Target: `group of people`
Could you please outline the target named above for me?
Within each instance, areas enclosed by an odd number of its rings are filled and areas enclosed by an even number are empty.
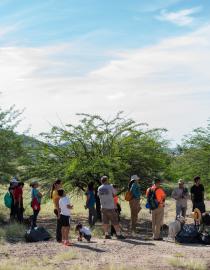
[[[113,231],[116,235],[117,239],[124,239],[120,225],[120,214],[121,208],[118,202],[118,196],[116,186],[109,183],[107,175],[100,178],[101,184],[97,189],[97,193],[95,191],[93,182],[89,183],[85,194],[86,198],[85,209],[88,209],[88,222],[90,227],[94,226],[99,216],[96,208],[97,198],[99,198],[102,221],[105,237],[105,239],[111,239]],[[57,220],[56,233],[56,240],[66,245],[72,245],[69,241],[69,237],[71,210],[73,206],[70,202],[70,200],[62,188],[62,181],[58,179],[53,183],[50,197],[53,202],[55,215]],[[161,228],[163,224],[165,202],[166,198],[166,194],[161,186],[161,182],[159,179],[155,179],[153,185],[147,189],[146,194],[147,202],[146,206],[150,211],[152,215],[152,222],[153,240],[162,240],[161,233]],[[141,197],[141,191],[140,178],[136,175],[131,176],[128,186],[129,200],[128,198],[131,214],[131,229],[132,235],[136,234],[138,215],[141,209],[140,201]],[[12,199],[11,212],[10,216],[12,220],[23,221],[23,214],[24,210],[23,205],[23,189],[24,183],[20,182],[14,177],[10,183],[9,190]],[[187,206],[187,201],[190,197],[188,189],[185,186],[184,182],[181,178],[178,182],[178,187],[173,190],[172,196],[176,201],[176,216],[186,216]],[[204,187],[200,182],[201,180],[199,176],[198,176],[194,178],[194,184],[191,189],[191,198],[193,206],[193,211],[196,207],[203,213],[205,212],[204,195]],[[42,195],[38,189],[38,182],[35,181],[31,183],[31,206],[33,210],[33,214],[31,218],[31,227],[36,229],[37,225],[37,219],[40,209]],[[76,230],[78,233],[78,240],[82,241],[82,236],[90,242],[91,236],[91,230],[80,223],[76,225]],[[112,233],[110,233],[110,223],[112,227]]]

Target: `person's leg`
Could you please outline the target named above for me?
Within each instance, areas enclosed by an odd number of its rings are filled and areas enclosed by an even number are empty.
[[[58,219],[58,213],[57,209],[54,209],[54,214],[55,214],[57,218],[56,223],[56,238],[57,242],[61,242],[62,241],[62,237],[61,228],[62,228],[61,219]]]
[[[135,223],[136,215],[134,207],[134,200],[132,199],[133,200],[129,201],[131,216],[131,231],[133,231],[134,230],[135,232]]]
[[[39,210],[33,210],[32,224],[32,228],[37,227],[37,223],[36,225],[38,214],[39,214]]]
[[[109,218],[107,214],[108,210],[106,209],[102,209],[101,214],[102,212],[102,218],[103,228],[105,236],[106,238],[109,234],[108,232],[109,226]]]
[[[182,214],[182,207],[180,205],[176,204],[176,218]]]
[[[186,215],[187,207],[183,207],[182,210],[182,215],[185,219]]]
[[[65,235],[66,237],[65,232],[65,227],[63,225],[61,229],[62,237],[62,242],[66,241],[65,240]]]
[[[163,225],[164,209],[163,207],[160,207],[155,210],[157,210],[156,215],[156,220],[155,235],[155,239],[159,239],[160,237],[161,226]]]
[[[153,239],[155,238],[156,224],[156,210],[158,209],[154,209],[153,211],[152,209],[152,225]]]
[[[93,223],[92,221],[93,225],[94,226],[97,220],[97,213],[95,208],[94,206],[92,210],[93,216]]]

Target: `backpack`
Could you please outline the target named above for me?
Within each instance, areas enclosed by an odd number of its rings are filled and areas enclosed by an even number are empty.
[[[176,242],[181,243],[187,243],[185,244],[191,243],[195,243],[199,244],[202,243],[201,236],[200,238],[200,233],[198,231],[197,227],[193,224],[185,224],[182,228],[181,230],[175,237]]]
[[[156,198],[156,190],[158,189],[153,190],[155,189],[150,188],[148,192],[147,199],[146,208],[152,210],[159,208],[158,207],[158,202]]]
[[[127,191],[125,194],[125,200],[127,201],[131,201],[131,200],[133,196],[132,197],[132,192],[131,191]]]
[[[39,227],[35,229],[33,228],[27,231],[26,230],[25,237],[26,242],[33,242],[44,241],[48,241],[51,237],[51,236],[48,231],[44,228],[43,227]]]
[[[10,193],[8,192],[7,192],[4,197],[4,203],[7,208],[11,208],[12,202],[12,198]]]

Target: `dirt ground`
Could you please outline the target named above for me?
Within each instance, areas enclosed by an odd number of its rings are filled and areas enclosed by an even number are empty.
[[[161,242],[151,240],[151,221],[141,219],[138,225],[139,237],[128,237],[124,240],[119,241],[113,238],[112,240],[105,240],[99,236],[93,237],[91,243],[84,242],[77,242],[76,237],[72,232],[72,238],[73,246],[69,247],[65,247],[57,242],[53,239],[47,242],[31,243],[18,242],[16,243],[6,243],[0,247],[0,263],[1,261],[0,269],[10,270],[7,263],[4,269],[5,262],[11,262],[11,264],[18,264],[21,270],[34,268],[25,268],[25,266],[30,264],[37,265],[37,269],[52,269],[78,269],[154,269],[158,270],[181,269],[204,269],[202,268],[187,268],[173,267],[169,262],[171,258],[186,260],[200,261],[206,265],[206,269],[210,269],[210,246],[192,245],[180,245],[170,241],[166,238]],[[46,219],[41,219],[39,225],[47,227],[49,231],[53,234],[55,229],[55,219]],[[129,219],[122,219],[124,234],[127,234],[127,230]],[[78,217],[73,220],[73,223],[77,222]],[[98,230],[100,229],[100,224],[97,224]]]

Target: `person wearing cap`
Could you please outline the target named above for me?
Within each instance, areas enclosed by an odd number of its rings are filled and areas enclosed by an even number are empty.
[[[140,204],[140,188],[139,183],[138,183],[140,179],[138,175],[133,175],[130,180],[129,187],[129,191],[131,192],[132,196],[131,200],[129,202],[131,214],[131,230],[134,235],[136,232],[136,227],[138,219],[138,215],[141,209]]]
[[[152,216],[152,223],[153,239],[156,240],[163,240],[163,239],[160,234],[161,228],[161,227],[163,224],[164,215],[164,211],[166,195],[164,191],[161,187],[161,183],[160,179],[156,178],[154,181],[154,183],[151,187],[147,189],[146,194],[147,198],[149,195],[150,191],[155,192],[155,198],[157,203],[157,207],[155,209],[151,210]]]
[[[108,231],[110,221],[112,225],[113,225],[116,232],[117,239],[123,239],[125,238],[121,233],[117,214],[115,210],[115,205],[114,201],[115,191],[112,185],[109,184],[109,181],[107,176],[103,176],[101,179],[101,185],[98,189],[98,195],[100,199],[101,206],[102,218],[103,226],[105,235],[105,239],[111,239],[111,235],[109,235]]]
[[[184,184],[184,180],[179,178],[178,183],[179,186],[174,189],[171,196],[172,196],[172,198],[176,200],[176,219],[179,215],[180,216],[186,217],[187,205],[187,201],[189,198],[189,193],[187,188],[186,188]]]
[[[201,212],[202,214],[206,212],[204,200],[204,192],[205,192],[204,187],[201,183],[200,184],[201,180],[200,176],[196,176],[194,179],[194,183],[195,183],[191,188],[191,198],[193,206],[192,212],[196,208],[198,208]]]

